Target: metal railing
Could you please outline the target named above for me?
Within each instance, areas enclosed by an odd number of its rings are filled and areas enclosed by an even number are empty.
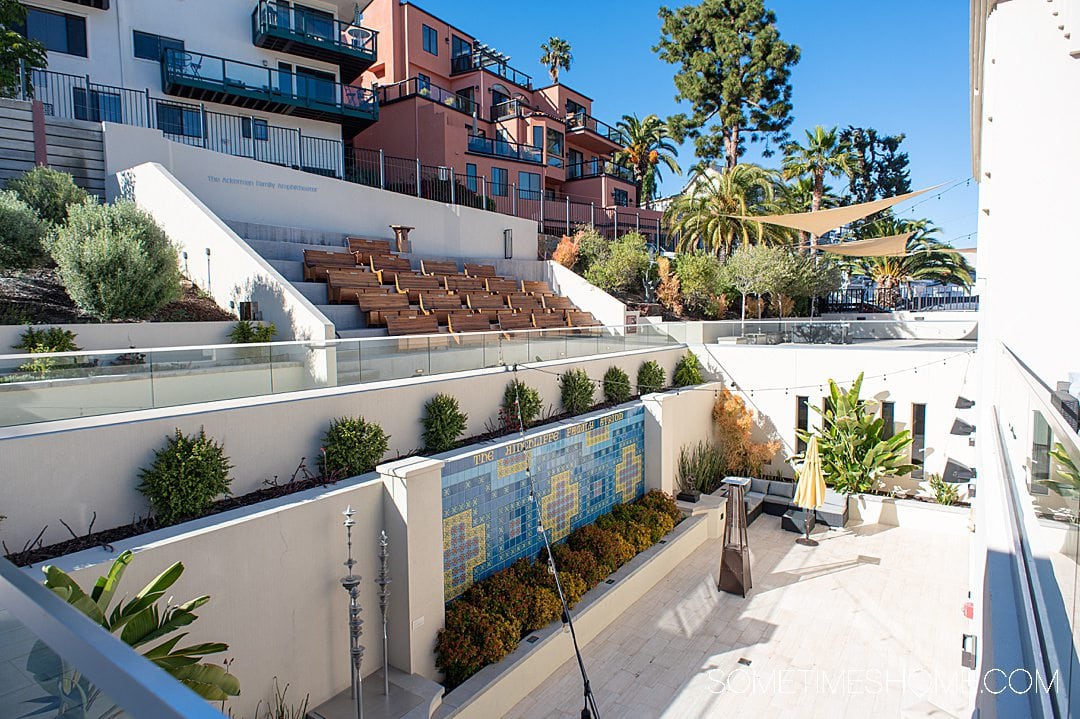
[[[377,53],[377,31],[343,22],[321,13],[268,0],[260,0],[252,14],[254,31],[259,34],[275,32],[283,32],[303,42],[320,46],[328,46],[340,51],[360,53],[374,57]]]
[[[532,109],[520,99],[512,99],[492,105],[489,117],[492,122],[498,122],[507,119],[524,117],[527,110]]]
[[[492,73],[514,84],[527,89],[532,89],[532,80],[530,76],[515,69],[505,61],[487,53],[475,51],[471,53],[460,55],[451,59],[451,76],[477,70],[484,70]]]
[[[567,180],[583,179],[604,176],[612,177],[631,184],[635,182],[632,169],[615,163],[611,161],[593,160],[589,160],[566,165],[566,176]]]
[[[940,311],[977,311],[979,306],[979,297],[968,293],[965,289],[953,286],[935,287],[911,287],[883,288],[874,286],[862,288],[850,288],[832,293],[825,300],[825,311],[839,312]]]
[[[478,112],[478,105],[472,100],[420,78],[410,78],[403,81],[383,86],[379,86],[378,91],[380,104],[388,104],[401,100],[413,97],[422,97],[437,103],[471,116]]]
[[[579,112],[565,116],[565,123],[568,130],[572,131],[582,129],[592,132],[616,144],[624,147],[629,144],[629,138],[620,130],[591,116],[584,112]]]
[[[467,143],[467,151],[476,154],[506,158],[512,160],[534,164],[543,164],[543,153],[542,149],[529,145],[496,138],[488,138],[475,135],[469,135]]]

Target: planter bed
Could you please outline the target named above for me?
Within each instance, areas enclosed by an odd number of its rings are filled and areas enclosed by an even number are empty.
[[[955,533],[967,533],[971,507],[962,505],[944,505],[929,501],[914,499],[900,499],[884,495],[862,494],[849,495],[848,504],[851,519],[869,523]]]

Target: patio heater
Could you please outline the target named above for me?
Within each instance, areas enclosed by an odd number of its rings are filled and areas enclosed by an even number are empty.
[[[722,482],[728,489],[725,527],[718,590],[745,597],[752,584],[744,494],[751,480],[743,477],[727,477]]]
[[[375,583],[379,586],[379,605],[382,621],[383,659],[384,695],[389,695],[388,684],[388,647],[387,614],[389,591],[388,586],[391,582],[388,575],[388,538],[384,529],[381,533],[379,542],[380,548],[379,553],[380,569]]]
[[[355,524],[353,517],[356,513],[349,504],[343,514],[345,518],[344,525],[346,529],[348,551],[346,565],[348,574],[340,580],[342,587],[349,593],[349,622],[351,678],[351,695],[355,703],[356,719],[363,719],[362,681],[361,666],[364,649],[359,643],[362,631],[361,607],[359,601],[359,586],[362,578],[352,573],[356,562],[352,556],[352,529]]]

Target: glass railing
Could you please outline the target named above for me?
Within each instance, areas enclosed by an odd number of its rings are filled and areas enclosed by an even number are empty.
[[[583,112],[568,115],[565,120],[567,129],[571,131],[583,129],[590,131],[616,144],[624,147],[629,145],[629,138],[621,131]]]
[[[419,96],[430,100],[471,116],[478,111],[478,106],[474,101],[422,79],[418,78],[411,78],[401,82],[379,87],[379,95],[380,103],[385,104],[410,97]]]
[[[377,114],[377,102],[372,90],[336,82],[299,73],[293,73],[200,53],[167,48],[162,66],[163,79],[166,88],[173,84],[210,88],[217,91],[326,111]]]
[[[377,51],[377,31],[343,22],[325,14],[268,0],[260,0],[253,13],[254,29],[257,37],[262,34],[282,34],[310,45],[357,54],[363,54],[375,58]]]
[[[510,141],[483,137],[471,134],[468,139],[467,150],[472,153],[500,157],[535,164],[543,164],[543,151],[539,148]]]
[[[469,54],[460,55],[451,59],[451,74],[455,75],[476,70],[485,70],[505,79],[514,84],[527,89],[532,89],[531,76],[516,70],[505,62],[493,56],[483,53],[476,52]]]
[[[490,112],[490,121],[497,122],[508,118],[523,117],[528,107],[521,100],[514,99],[492,105]]]
[[[629,183],[634,183],[633,171],[629,168],[610,161],[589,160],[582,162],[567,165],[567,180],[582,179],[604,176],[614,177]]]

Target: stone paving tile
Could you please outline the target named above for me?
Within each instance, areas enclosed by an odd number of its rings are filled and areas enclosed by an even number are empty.
[[[755,586],[745,599],[715,591],[721,541],[707,541],[582,651],[603,718],[758,716],[781,718],[893,717],[927,699],[945,712],[942,716],[966,716],[968,675],[959,665],[959,639],[965,628],[960,609],[967,593],[968,542],[965,537],[871,524],[815,534],[821,545],[812,549],[793,544],[794,535],[780,530],[777,522],[763,516],[749,528]],[[512,718],[579,716],[582,703],[579,671],[573,659],[560,666],[545,684],[507,713]]]

